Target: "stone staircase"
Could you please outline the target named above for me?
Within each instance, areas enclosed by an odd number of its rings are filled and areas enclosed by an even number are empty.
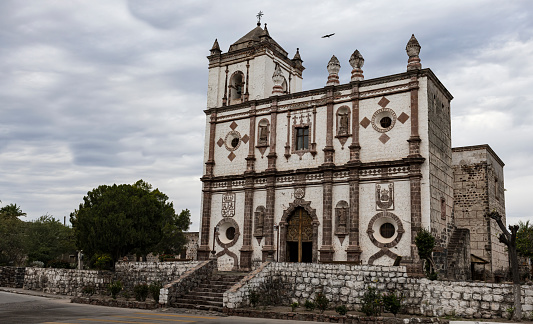
[[[458,228],[454,230],[448,245],[447,262],[447,278],[459,280],[467,280],[471,279],[470,268],[470,234],[468,229],[462,229]]]
[[[172,306],[179,308],[189,308],[222,312],[223,306],[223,294],[235,284],[247,275],[247,273],[235,272],[223,272],[219,271],[215,274],[214,274],[209,282],[203,283],[191,291],[175,301]]]

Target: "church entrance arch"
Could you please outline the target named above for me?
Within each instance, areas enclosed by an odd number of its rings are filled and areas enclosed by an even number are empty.
[[[312,217],[301,207],[295,210],[288,220],[287,231],[287,252],[286,250],[287,261],[292,262],[312,262],[313,240],[313,234]]]
[[[280,222],[280,237],[279,248],[280,256],[279,260],[283,262],[317,262],[318,254],[318,222],[315,210],[310,207],[310,203],[301,199],[296,199],[284,212],[283,216]]]

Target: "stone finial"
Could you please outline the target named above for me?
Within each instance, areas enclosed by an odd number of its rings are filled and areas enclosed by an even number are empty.
[[[352,68],[351,77],[351,81],[363,81],[364,79],[363,72],[362,68],[364,64],[364,59],[360,52],[356,49],[352,55],[351,56],[349,62],[353,69]]]
[[[272,78],[274,84],[272,92],[273,95],[279,95],[283,94],[283,88],[282,84],[285,79],[283,75],[279,64],[276,63],[275,71],[274,72]]]
[[[210,51],[211,53],[211,55],[218,54],[222,53],[221,52],[220,47],[218,43],[218,41],[219,40],[215,39],[214,43]]]
[[[303,63],[303,59],[302,61],[299,51],[299,48],[297,48],[297,50],[292,60],[291,60],[293,63],[295,68],[301,71],[302,71],[305,69],[302,64]]]
[[[329,74],[327,84],[326,83],[327,86],[332,85],[336,85],[340,84],[338,74],[341,66],[339,60],[333,55],[329,62],[327,66],[327,69]]]
[[[407,54],[409,57],[408,61],[407,70],[420,70],[422,66],[421,65],[419,55],[421,47],[414,35],[413,33],[412,36],[408,42],[406,46],[406,50]]]

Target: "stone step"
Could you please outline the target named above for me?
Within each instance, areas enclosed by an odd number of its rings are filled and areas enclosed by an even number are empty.
[[[188,298],[184,297],[186,298],[177,298],[174,303],[190,304],[197,305],[202,305],[217,306],[222,307],[223,305],[223,300],[217,301],[192,298]]]
[[[175,303],[174,302],[173,307],[181,308],[196,309],[200,310],[213,311],[222,312],[223,308],[223,307],[207,305],[192,304],[184,303]]]
[[[188,293],[187,295],[204,297],[202,296],[211,297],[218,297],[223,298],[224,292],[220,292],[204,291],[196,291],[196,290]]]

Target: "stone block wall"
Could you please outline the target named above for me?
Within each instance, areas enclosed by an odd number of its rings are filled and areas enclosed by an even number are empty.
[[[21,288],[23,287],[24,282],[25,268],[21,267],[0,267],[0,287]]]
[[[217,259],[212,259],[201,262],[196,262],[196,267],[190,269],[185,272],[177,279],[163,286],[160,291],[160,297],[159,304],[171,306],[175,301],[175,300],[193,289],[203,282],[209,281],[212,275],[217,269]]]
[[[125,289],[133,289],[134,286],[143,283],[152,284],[150,283],[159,282],[164,285],[180,277],[184,273],[198,265],[198,261],[189,261],[187,262],[120,262],[115,265],[115,274],[116,280],[120,280],[124,285]]]
[[[108,285],[115,280],[119,280],[124,284],[124,289],[132,291],[133,287],[138,284],[145,283],[150,284],[154,282],[161,282],[163,285],[174,280],[198,264],[197,260],[188,262],[125,262],[117,263],[115,267],[115,272],[107,271],[62,269],[44,268],[26,268],[23,289],[42,291],[48,293],[75,296],[81,295],[83,287],[94,287],[97,293],[106,293]]]
[[[25,269],[24,289],[30,290],[41,291],[47,293],[74,296],[81,295],[83,287],[94,287],[96,293],[106,293],[107,287],[112,281],[114,276],[112,272],[108,271],[86,270],[63,269],[45,268],[29,268]]]
[[[228,308],[236,308],[249,305],[249,293],[255,290],[269,277],[281,280],[290,294],[286,304],[296,301],[302,304],[307,300],[313,300],[316,292],[323,292],[330,301],[330,306],[345,305],[351,310],[360,310],[362,303],[362,297],[369,287],[374,287],[383,293],[393,292],[403,296],[403,312],[415,315],[438,316],[456,316],[470,318],[499,318],[507,316],[507,309],[513,306],[513,286],[509,284],[502,284],[458,281],[435,281],[408,277],[404,267],[333,265],[329,264],[277,263],[265,263],[224,294],[224,306]],[[533,319],[533,285],[522,285],[522,305],[524,317]]]

